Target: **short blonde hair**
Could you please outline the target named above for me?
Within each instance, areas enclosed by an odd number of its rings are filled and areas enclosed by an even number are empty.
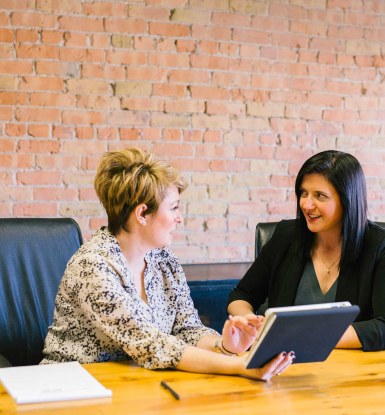
[[[138,148],[132,147],[118,151],[108,152],[103,155],[99,164],[94,181],[94,187],[98,197],[106,211],[108,218],[108,228],[112,234],[116,235],[121,229],[125,229],[125,225],[132,211],[140,204],[146,204],[147,208],[145,213],[150,214],[156,212],[165,196],[167,190],[171,185],[175,185],[180,193],[188,186],[180,176],[179,171],[168,162],[151,152],[147,152]]]

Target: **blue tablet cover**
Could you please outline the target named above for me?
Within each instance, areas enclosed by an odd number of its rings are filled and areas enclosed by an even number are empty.
[[[299,363],[323,361],[327,358],[342,336],[348,327],[354,320],[359,312],[359,307],[355,305],[349,306],[289,311],[278,311],[272,314],[276,316],[273,323],[270,327],[263,340],[258,347],[258,340],[251,348],[246,364],[246,368],[257,368],[262,366],[283,351],[289,352],[294,350],[296,358],[294,363]]]

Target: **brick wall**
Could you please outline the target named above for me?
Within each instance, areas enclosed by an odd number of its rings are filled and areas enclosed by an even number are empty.
[[[97,161],[104,151],[138,145],[168,156],[180,167],[190,184],[183,197],[186,220],[175,239],[174,248],[184,263],[252,260],[254,229],[257,222],[294,217],[293,181],[298,168],[311,154],[324,149],[340,149],[355,154],[363,165],[368,180],[370,213],[373,219],[385,220],[385,81],[385,2],[381,0],[134,0],[127,1],[56,0],[0,0],[0,215],[8,217],[41,216],[71,216],[78,221],[86,238],[106,219],[91,187]]]

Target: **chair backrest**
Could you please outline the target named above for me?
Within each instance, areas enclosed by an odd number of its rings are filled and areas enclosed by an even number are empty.
[[[52,321],[55,299],[60,281],[68,261],[82,243],[82,237],[80,229],[77,223],[69,218],[1,218],[0,223],[0,352],[13,366],[38,364],[41,360],[45,336]]]
[[[255,242],[255,258],[258,256],[263,246],[269,241],[273,234],[277,225],[280,222],[261,222],[256,225]]]
[[[280,222],[261,222],[256,225],[255,244],[255,258],[258,256],[263,246],[269,241],[273,234],[277,225]],[[385,228],[385,222],[373,222],[383,228]]]

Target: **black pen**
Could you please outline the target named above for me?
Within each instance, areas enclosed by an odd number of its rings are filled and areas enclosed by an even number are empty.
[[[180,400],[180,397],[178,393],[168,385],[165,381],[161,381],[160,383],[162,387],[170,392],[171,394],[176,400]]]

